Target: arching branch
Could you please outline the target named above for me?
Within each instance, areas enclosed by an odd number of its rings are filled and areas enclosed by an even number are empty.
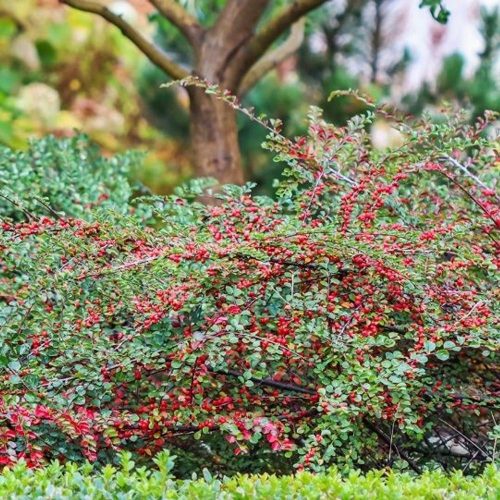
[[[298,50],[304,40],[305,24],[305,17],[303,17],[292,26],[289,36],[284,42],[273,50],[267,53],[258,61],[254,65],[248,72],[243,79],[238,92],[240,96],[244,95],[266,74],[292,54]]]
[[[329,0],[294,0],[291,4],[286,7],[267,23],[256,35],[249,46],[247,64],[253,65],[288,28],[310,12],[328,1]]]
[[[120,29],[124,36],[128,38],[151,62],[157,66],[174,79],[182,79],[189,75],[188,71],[170,59],[166,53],[156,46],[128,23],[123,18],[123,17],[112,12],[109,8],[98,2],[90,0],[59,0],[64,4],[81,11],[92,13],[98,15]]]
[[[167,19],[182,32],[194,48],[199,44],[203,29],[196,18],[190,14],[178,3],[174,0],[149,0],[150,3],[157,9],[159,13]]]

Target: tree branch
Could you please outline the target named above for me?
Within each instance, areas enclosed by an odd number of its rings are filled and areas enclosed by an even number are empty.
[[[402,450],[397,447],[389,436],[374,424],[369,421],[367,417],[363,417],[363,421],[367,428],[376,434],[380,438],[403,459],[407,462],[412,470],[418,474],[421,474],[421,470],[419,466]]]
[[[315,395],[318,393],[314,390],[306,387],[299,386],[295,384],[276,381],[269,377],[267,377],[262,379],[254,377],[250,377],[250,380],[257,385],[262,385],[272,387],[278,389],[294,392],[311,395]],[[238,372],[234,370],[216,370],[209,368],[209,371],[214,374],[236,377],[240,377],[244,374]]]
[[[283,43],[273,50],[267,53],[258,61],[252,66],[241,82],[239,89],[239,95],[242,96],[249,90],[266,74],[296,51],[301,45],[304,39],[305,25],[305,16],[292,25],[290,33],[288,37]]]
[[[173,61],[161,50],[134,28],[120,16],[114,13],[105,6],[96,1],[88,0],[60,0],[60,2],[78,10],[98,15],[120,29],[124,36],[128,38],[151,62],[157,66],[174,79],[182,79],[189,75],[188,71]]]
[[[372,43],[371,46],[371,59],[370,63],[371,71],[371,82],[374,83],[377,81],[379,66],[380,53],[382,42],[382,24],[383,20],[382,7],[384,0],[375,0],[375,24],[371,39]]]
[[[270,3],[270,0],[227,0],[214,25],[207,31],[201,52],[199,56],[199,69],[204,78],[211,82],[223,83],[225,87],[231,90],[238,82],[233,81],[230,75],[226,75],[227,69],[231,74],[232,62],[254,36],[254,30],[262,15]]]
[[[259,59],[260,59],[277,38],[283,34],[288,28],[310,12],[328,1],[329,0],[294,0],[291,4],[286,7],[272,19],[259,31],[250,44],[249,49],[247,64],[252,65]]]
[[[160,14],[170,21],[173,25],[177,27],[189,41],[193,47],[198,47],[203,30],[203,29],[195,17],[190,14],[178,3],[174,0],[149,0],[150,3],[157,9]]]

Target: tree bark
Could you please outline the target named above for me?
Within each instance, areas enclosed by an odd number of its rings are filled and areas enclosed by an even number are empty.
[[[241,160],[238,136],[236,111],[226,103],[212,96],[205,93],[204,89],[192,87],[188,89],[190,100],[190,118],[192,159],[196,175],[204,177],[212,177],[216,179],[222,184],[242,184],[245,180]]]
[[[263,14],[272,2],[271,0],[227,0],[216,21],[210,28],[205,28],[175,0],[150,0],[161,15],[179,29],[192,46],[195,59],[191,72],[177,63],[171,56],[156,45],[121,16],[115,13],[99,0],[59,0],[64,4],[79,10],[99,15],[121,30],[123,34],[157,66],[173,79],[181,79],[193,74],[236,94],[243,93],[261,76],[273,66],[266,60],[261,65],[257,63],[274,42],[302,17],[328,0],[294,0],[287,4],[261,30],[256,29]],[[236,111],[224,102],[206,94],[203,89],[193,87],[188,89],[190,100],[191,145],[195,175],[215,177],[221,184],[241,184],[245,181],[240,154],[236,117]],[[246,74],[256,64],[257,77],[253,72],[252,79],[240,90],[240,86]],[[296,30],[292,29],[291,37],[295,38]],[[278,59],[283,52],[277,49]]]
[[[195,176],[213,177],[223,184],[244,184],[245,178],[239,145],[236,115],[236,111],[228,104],[219,99],[206,94],[203,89],[193,87],[188,89],[190,104],[191,146]],[[237,93],[239,84],[244,75],[244,71],[233,73],[232,66],[239,53],[252,37],[256,26],[262,14],[271,0],[228,0],[214,25],[205,32],[199,44],[195,46],[195,55],[194,74],[210,83],[219,85],[221,89]]]

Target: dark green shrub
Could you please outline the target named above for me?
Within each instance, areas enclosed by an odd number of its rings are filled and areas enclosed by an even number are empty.
[[[129,175],[140,159],[137,154],[129,153],[109,158],[103,157],[97,146],[93,145],[85,134],[66,139],[59,139],[52,136],[32,141],[27,151],[16,151],[6,147],[0,147],[0,217],[5,218],[10,217],[19,220],[23,214],[19,207],[35,216],[51,216],[53,211],[69,217],[88,218],[92,208],[100,207],[111,209],[124,214],[129,212],[133,189],[129,180]]]

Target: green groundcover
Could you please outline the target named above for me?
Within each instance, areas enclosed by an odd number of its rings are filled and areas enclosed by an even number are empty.
[[[500,499],[500,469],[490,464],[481,475],[465,476],[461,473],[426,472],[418,477],[405,473],[374,471],[364,474],[354,471],[346,475],[334,470],[321,474],[302,472],[292,476],[254,475],[243,475],[223,479],[212,477],[208,471],[204,471],[201,477],[188,480],[175,480],[171,474],[172,463],[168,456],[157,460],[157,468],[151,469],[136,467],[129,457],[124,456],[120,467],[107,466],[99,470],[90,465],[64,464],[54,463],[42,469],[31,470],[21,463],[10,469],[5,469],[0,476],[0,499],[27,499],[40,498],[63,499],[138,499],[182,498],[193,499],[251,499],[255,498],[270,499],[336,499],[471,499],[475,498]]]

